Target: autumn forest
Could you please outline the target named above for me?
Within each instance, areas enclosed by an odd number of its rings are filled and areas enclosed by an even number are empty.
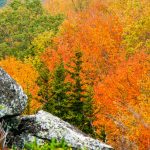
[[[70,123],[92,137],[111,145],[115,150],[150,150],[150,69],[149,65],[150,59],[150,4],[149,0],[45,0],[41,2],[40,0],[11,0],[5,6],[0,8],[0,66],[5,70],[21,85],[28,96],[29,101],[24,114],[33,114],[42,109],[51,113]]]

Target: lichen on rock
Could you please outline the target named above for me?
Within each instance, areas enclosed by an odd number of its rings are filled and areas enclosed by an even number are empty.
[[[75,148],[82,148],[86,147],[89,150],[108,150],[112,149],[112,147],[99,141],[100,140],[96,140],[86,135],[79,130],[77,129],[73,126],[57,117],[49,113],[42,110],[35,115],[28,116],[24,116],[22,119],[22,128],[26,128],[26,131],[30,133],[32,135],[41,139],[49,140],[53,138],[55,138],[58,140],[65,139],[66,142],[70,145]]]
[[[9,76],[1,67],[0,70],[0,107],[0,118],[4,117],[5,116],[9,116],[17,115],[21,114],[24,109],[25,109],[27,102],[27,97],[20,85],[16,83],[16,81]]]

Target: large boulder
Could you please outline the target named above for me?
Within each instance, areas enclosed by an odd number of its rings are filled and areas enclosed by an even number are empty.
[[[66,142],[70,145],[75,148],[82,148],[86,147],[89,150],[108,150],[112,149],[112,147],[90,137],[86,135],[77,129],[73,126],[57,117],[53,115],[42,110],[35,115],[27,116],[23,117],[19,128],[22,132],[22,133],[20,136],[22,140],[24,136],[21,136],[24,135],[28,135],[28,133],[31,135],[38,138],[39,139],[49,140],[53,138],[55,138],[58,140],[62,139],[64,138]]]
[[[1,67],[0,70],[0,118],[7,116],[13,116],[21,114],[22,111],[24,110],[27,103],[27,97],[24,93],[20,85],[17,84],[15,80],[13,80]]]

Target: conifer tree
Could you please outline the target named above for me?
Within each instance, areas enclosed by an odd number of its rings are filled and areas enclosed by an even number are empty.
[[[65,83],[66,74],[66,70],[65,70],[63,61],[61,61],[61,62],[56,68],[53,74],[51,74],[51,80],[50,87],[51,87],[49,91],[48,90],[49,94],[49,97],[47,102],[44,107],[45,110],[65,120],[65,118],[67,114],[66,107],[67,97],[68,83]]]
[[[49,92],[50,90],[50,85],[49,81],[50,77],[50,73],[46,66],[41,62],[39,66],[38,68],[37,66],[37,69],[39,73],[39,78],[37,80],[37,84],[39,85],[40,89],[38,95],[41,97],[40,100],[42,103],[47,103],[48,100],[50,96]]]
[[[72,113],[71,117],[69,121],[70,122],[75,125],[79,127],[80,128],[81,128],[83,119],[84,118],[83,115],[83,100],[82,102],[83,95],[83,91],[80,75],[82,62],[81,57],[82,57],[82,53],[79,51],[78,51],[75,53],[75,57],[73,58],[72,59],[71,65],[68,65],[69,69],[67,70],[72,80],[69,96],[69,101],[71,108],[70,106],[70,111],[72,111]]]
[[[44,109],[49,112],[74,125],[84,132],[89,134],[94,135],[94,132],[92,124],[92,114],[93,110],[92,105],[93,96],[92,89],[91,85],[84,85],[81,76],[82,70],[82,55],[81,51],[76,51],[73,58],[70,59],[70,63],[68,65],[67,69],[65,69],[64,64],[62,59],[60,60],[60,64],[59,64],[55,67],[54,71],[50,73],[49,79],[45,82],[45,80],[41,81],[43,82],[42,86],[44,86],[41,91],[42,97],[44,100],[45,106],[44,104]],[[84,88],[82,87],[87,87],[89,88]]]
[[[84,119],[84,132],[88,133],[89,134],[94,137],[95,137],[97,136],[95,130],[94,126],[93,125],[94,117],[93,112],[94,112],[93,108],[94,110],[93,105],[93,96],[94,94],[92,85],[88,84],[86,90],[84,97],[83,109]]]
[[[81,76],[82,68],[82,52],[80,51],[76,51],[75,54],[74,58],[72,58],[72,62],[73,64],[69,66],[68,73],[69,73],[72,80],[69,97],[69,103],[71,103],[71,106],[70,111],[73,112],[69,114],[72,114],[70,120],[67,120],[71,123],[76,126],[80,129],[86,133],[93,135],[94,133],[92,126],[91,119],[89,118],[89,114],[92,114],[92,106],[91,104],[92,100],[92,96],[91,92],[89,92],[85,89],[83,88],[84,84],[83,83],[80,74]]]

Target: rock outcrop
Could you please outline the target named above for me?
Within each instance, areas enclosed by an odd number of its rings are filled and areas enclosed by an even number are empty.
[[[33,141],[35,137],[39,143],[43,143],[44,142],[53,139],[51,138],[55,138],[58,140],[65,139],[65,141],[75,149],[82,148],[86,147],[89,150],[110,150],[113,148],[112,147],[90,137],[86,135],[68,123],[53,115],[42,110],[38,112],[38,113],[34,115],[24,116],[20,116],[21,113],[24,109],[27,104],[27,97],[24,93],[22,89],[4,70],[0,68],[0,120],[4,120],[9,128],[7,139],[9,141],[9,145],[15,145],[17,146],[19,150],[23,149],[25,143],[28,142]]]
[[[13,116],[21,114],[24,109],[25,109],[27,102],[27,97],[24,93],[20,85],[17,84],[15,80],[13,80],[1,67],[0,69],[0,118],[4,117],[5,116]]]
[[[76,148],[81,148],[85,147],[89,150],[99,150],[103,149],[108,150],[112,148],[112,147],[100,142],[99,140],[96,140],[86,135],[77,129],[73,126],[57,117],[53,115],[42,110],[35,115],[27,116],[28,117],[23,117],[20,126],[20,130],[22,130],[24,131],[23,135],[24,134],[30,133],[32,136],[37,137],[40,139],[51,140],[49,139],[55,138],[59,140],[63,138],[65,139],[65,141],[73,147]]]

